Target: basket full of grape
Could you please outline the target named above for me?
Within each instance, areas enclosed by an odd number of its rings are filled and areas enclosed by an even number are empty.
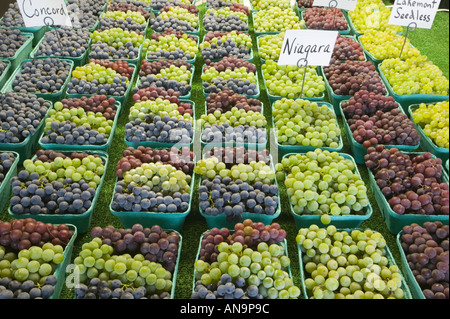
[[[32,33],[28,33],[22,32],[18,29],[0,28],[0,44],[4,50],[0,54],[0,61],[8,63],[8,61],[11,65],[11,69],[9,71],[12,73],[24,60],[28,58],[33,48],[33,42],[34,36]],[[1,90],[2,83],[0,79],[0,88]],[[10,73],[6,73],[9,78]]]
[[[18,163],[20,159],[20,155],[15,152],[11,152],[0,151],[0,211],[3,211],[3,209],[6,205],[11,195],[11,187],[10,180],[13,176],[17,174],[17,169]]]

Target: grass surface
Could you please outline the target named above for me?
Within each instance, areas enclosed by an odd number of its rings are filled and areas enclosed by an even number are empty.
[[[188,299],[191,293],[193,280],[193,268],[201,234],[209,228],[199,212],[198,207],[198,197],[194,195],[192,203],[192,209],[186,220],[181,234],[183,239],[180,262],[176,282],[175,299]],[[128,146],[124,143],[125,129],[130,103],[124,107],[118,122],[117,129],[109,155],[109,164],[106,172],[105,181],[101,190],[92,218],[91,227],[112,225],[118,228],[121,227],[119,220],[110,213],[109,206],[113,194],[116,177],[115,168],[117,163],[122,157],[122,151]],[[432,30],[417,30],[411,36],[412,43],[426,54],[448,75],[448,13],[439,13],[436,19],[435,25]],[[292,261],[291,268],[295,284],[300,286],[299,262],[295,238],[297,234],[297,229],[290,211],[285,187],[280,183],[280,192],[282,207],[282,213],[276,220],[287,232],[287,239],[289,255]],[[381,232],[386,239],[389,247],[398,265],[400,266],[399,252],[396,245],[395,236],[389,233],[378,206],[369,187],[369,198],[374,210],[372,217],[362,224],[361,228],[369,228]],[[202,89],[201,76],[203,60],[199,55],[195,64],[195,72],[191,100],[195,102],[197,120],[204,112],[204,99]],[[254,58],[253,62],[258,69],[261,94],[260,99],[264,104],[264,112],[271,128],[272,124],[271,109],[266,90],[262,83],[261,65],[257,49],[255,36],[250,22],[253,41]],[[78,236],[75,243],[72,259],[80,252],[82,244],[90,240],[90,234],[86,233]],[[347,142],[341,118],[339,124],[342,130],[344,143],[343,153],[352,154]],[[73,291],[65,288],[59,298],[70,299],[74,297]],[[366,167],[361,165],[358,168],[364,180],[368,186],[368,176]],[[0,216],[0,220],[11,220],[6,209]],[[204,11],[204,5],[201,5],[200,20]],[[205,32],[201,28],[200,39],[202,39]],[[196,189],[193,194],[197,194]]]

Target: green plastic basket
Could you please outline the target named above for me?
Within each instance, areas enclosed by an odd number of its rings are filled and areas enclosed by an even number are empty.
[[[148,61],[153,62],[151,61],[155,61],[168,60],[166,59],[149,59],[148,56],[149,51],[147,51],[147,54],[145,58]],[[196,62],[197,56],[196,54],[193,59],[187,60],[185,61],[193,65]],[[197,41],[197,49],[200,43],[200,40],[198,35],[193,35]]]
[[[302,286],[302,293],[305,298],[311,297],[311,294],[308,294],[308,291],[305,285],[305,280],[308,279],[303,260],[303,253],[301,249],[300,245],[297,245],[299,259],[300,271],[300,275]],[[401,288],[404,292],[404,299],[414,299],[411,293],[410,288],[405,278],[404,274],[404,270],[400,272],[402,276],[402,284]],[[388,260],[390,266],[397,266],[395,259],[392,254],[387,244],[384,248],[385,250],[386,256],[385,256]],[[337,229],[340,231],[346,231],[349,233],[354,230],[358,230],[362,231],[364,230],[356,228]]]
[[[139,212],[121,211],[114,211],[112,208],[112,203],[114,199],[114,192],[111,199],[110,206],[109,206],[111,214],[118,218],[124,228],[131,228],[135,224],[139,223],[145,227],[150,227],[154,225],[158,225],[163,228],[167,228],[174,229],[178,231],[182,230],[187,217],[190,213],[192,209],[192,199],[194,194],[195,178],[195,173],[192,176],[190,187],[190,200],[188,209],[186,212],[178,213]],[[117,185],[118,179],[116,179],[115,185]]]
[[[335,216],[330,215],[331,220],[330,225],[333,225],[339,228],[356,228],[360,226],[363,222],[367,220],[372,216],[373,212],[373,207],[369,201],[369,205],[363,210],[364,214],[354,214]],[[294,212],[293,207],[289,197],[290,212],[294,219],[297,229],[298,230],[302,228],[308,227],[314,224],[317,225],[324,226],[321,221],[321,215],[309,215],[303,214],[299,215]],[[360,176],[361,176],[356,163],[352,156],[344,153],[339,153],[339,155],[346,159],[351,161],[355,166],[355,173]],[[287,154],[282,158],[286,158],[297,154]]]
[[[335,110],[335,112],[338,116],[342,116],[342,114],[339,106],[342,101],[348,100],[353,96],[351,95],[339,95],[335,94],[329,83],[327,78],[323,69],[323,67],[320,67],[322,72],[324,81],[325,81],[326,89],[328,96]],[[389,91],[386,87],[386,92],[385,96],[389,96]]]
[[[234,225],[239,222],[233,222],[227,221],[226,217],[224,213],[216,216],[212,216],[206,215],[199,206],[200,215],[204,217],[207,223],[209,228],[223,228],[234,229]],[[261,222],[267,225],[271,224],[274,220],[280,216],[281,212],[281,197],[278,193],[279,201],[277,209],[273,215],[258,214],[245,212],[242,215],[242,220],[250,219],[254,222]],[[200,186],[203,178],[200,175],[198,178],[198,186]],[[272,171],[276,172],[273,165],[273,161],[271,159],[270,164]],[[278,183],[275,177],[275,184],[278,188]]]
[[[305,153],[310,151],[314,151],[317,147],[310,146],[292,145],[287,145],[279,144],[278,140],[276,127],[274,121],[274,117],[272,126],[274,131],[275,140],[275,144],[278,150],[279,156],[281,157],[287,154],[292,153]],[[340,152],[343,148],[343,139],[341,134],[339,138],[339,144],[337,148],[325,147],[320,147],[320,149],[325,150],[332,152]],[[325,105],[329,108],[334,112],[334,109],[332,105],[326,102],[316,102],[320,106]],[[336,124],[340,130],[338,121]],[[273,109],[273,102],[272,104],[272,111]]]
[[[414,276],[407,260],[406,255],[401,245],[401,238],[403,234],[403,231],[401,231],[397,234],[396,238],[397,246],[400,252],[401,263],[403,272],[406,276],[405,277],[407,283],[411,291],[411,293],[414,299],[426,299],[424,295],[420,286]]]
[[[250,50],[250,57],[247,59],[243,59],[250,62],[252,62],[254,57],[253,51],[253,47],[252,47],[248,50]],[[217,58],[219,59],[214,59],[210,61],[212,62],[217,62],[222,60],[222,58]],[[202,40],[202,43],[205,42],[206,32]],[[243,33],[248,35],[251,39],[251,35],[247,32],[243,32]],[[199,49],[199,52],[201,56],[201,49]]]
[[[442,159],[444,163],[449,160],[449,149],[447,148],[441,148],[436,145],[425,133],[422,127],[418,124],[414,123],[417,131],[418,131],[421,138],[421,147],[423,151],[432,153],[433,154],[437,157]],[[415,110],[419,107],[419,104],[414,104],[409,106],[409,113],[411,120],[413,120],[412,115]]]
[[[15,26],[16,27],[11,27],[11,29],[17,29],[21,31],[23,33],[29,33],[33,34],[32,46],[35,47],[39,42],[48,30],[49,28],[48,26],[38,27],[33,27]],[[4,20],[1,16],[0,21]]]
[[[438,102],[445,101],[449,99],[449,95],[420,94],[402,95],[396,94],[393,89],[391,85],[381,69],[381,64],[376,67],[380,75],[389,94],[394,97],[395,100],[400,103],[406,112],[408,112],[408,107],[413,104],[428,103],[433,103]]]
[[[180,100],[188,100],[191,98],[193,81],[195,72],[195,67],[193,64],[190,71],[191,71],[190,85],[191,89],[188,94],[179,97]],[[137,73],[137,80],[134,89],[134,91],[139,90],[140,81],[141,77],[139,74],[139,70]]]
[[[409,225],[413,223],[422,224],[428,221],[440,221],[444,224],[449,225],[449,215],[428,215],[408,214],[400,215],[394,212],[391,208],[386,198],[382,193],[376,182],[375,178],[372,172],[368,170],[370,185],[373,193],[381,211],[387,227],[392,234],[398,234],[402,230],[404,226]],[[442,181],[448,184],[448,176],[444,173],[442,177]],[[411,156],[416,156],[424,153],[406,153]]]
[[[263,35],[275,35],[283,31],[274,31],[260,32],[255,30],[257,29],[254,29],[254,33],[255,33],[257,37]],[[253,10],[251,14],[252,20],[254,26],[255,16],[260,10]],[[299,23],[301,21],[300,17],[299,19]],[[294,10],[293,10],[294,12],[296,11]],[[287,30],[283,30],[285,31]]]
[[[11,206],[9,206],[8,210],[10,217],[18,219],[32,218],[45,223],[64,224],[72,224],[76,226],[79,233],[84,233],[88,232],[97,201],[100,195],[103,183],[105,178],[109,160],[109,155],[106,153],[98,151],[94,152],[84,152],[90,154],[97,154],[104,160],[105,174],[101,177],[101,181],[96,190],[96,193],[92,201],[91,207],[83,214],[63,214],[59,215],[47,214],[22,214],[18,215],[11,212]],[[79,152],[76,150],[65,150],[66,153]],[[34,160],[36,156],[31,159]]]
[[[54,288],[54,292],[50,299],[60,299],[60,295],[63,288],[66,284],[66,270],[69,265],[71,261],[73,250],[78,233],[76,226],[71,224],[66,224],[69,228],[69,230],[74,231],[70,241],[65,247],[63,253],[64,258],[62,263],[57,266],[53,274],[57,278],[57,282]]]
[[[344,35],[348,35],[352,33],[352,32],[348,18],[348,17],[344,12],[344,10],[340,10],[343,12],[343,16],[346,21],[348,25],[347,29],[345,30],[332,30],[334,31],[338,31],[339,34]],[[304,20],[303,15],[304,14],[306,10],[300,10],[299,13],[300,20]],[[313,29],[307,29],[310,30],[315,30]]]
[[[71,60],[73,63],[73,68],[84,65],[88,62],[88,55],[89,49],[91,46],[92,40],[89,40],[88,47],[88,49],[83,53],[81,57],[74,57],[54,56],[37,56],[38,51],[40,47],[45,40],[45,35],[41,40],[36,46],[33,50],[30,55],[30,59],[41,58],[56,58],[60,59]]]
[[[6,152],[10,152],[14,154],[15,159],[7,174],[4,177],[3,181],[0,185],[0,213],[2,213],[6,205],[9,201],[10,200],[12,187],[10,183],[12,176],[16,176],[17,174],[17,167],[20,160],[20,156],[17,152],[5,151],[2,150],[0,144],[0,153]]]
[[[7,65],[6,66],[4,70],[0,76],[0,91],[2,91],[4,85],[9,79],[11,71],[11,63],[7,62],[3,62]]]
[[[27,39],[20,49],[18,49],[13,57],[9,58],[0,58],[0,61],[7,62],[11,63],[11,67],[9,75],[20,66],[22,62],[30,57],[30,53],[32,52],[33,46],[34,35],[31,33],[22,33],[22,36],[26,38]]]
[[[71,78],[71,74],[74,68],[74,64],[73,61],[65,59],[61,59],[59,60],[67,62],[70,66],[69,76],[67,78],[65,82],[59,91],[55,93],[49,93],[45,94],[41,93],[33,93],[39,98],[43,98],[54,103],[55,102],[59,101],[65,97],[67,85]],[[5,85],[1,93],[5,93],[7,92],[14,91],[13,87],[13,83],[17,75],[21,73],[24,64],[34,60],[28,59],[22,62],[20,67],[17,68],[12,75],[9,80]]]
[[[113,141],[114,135],[116,130],[121,106],[119,101],[115,105],[117,109],[116,115],[114,119],[111,131],[106,144],[100,145],[80,145],[58,144],[46,144],[42,143],[42,139],[46,134],[45,130],[41,135],[39,140],[39,144],[43,149],[48,150],[52,150],[56,151],[63,152],[67,150],[75,150],[79,152],[92,151],[98,151],[109,152]]]
[[[144,141],[137,143],[131,142],[126,140],[126,137],[124,137],[124,141],[126,145],[135,148],[139,147],[139,146],[155,148],[161,149],[162,148],[170,148],[174,146],[176,146],[180,148],[183,147],[189,147],[192,149],[194,144],[195,138],[196,129],[195,110],[195,104],[193,101],[187,100],[181,100],[181,102],[189,103],[193,105],[192,107],[193,111],[192,121],[193,121],[192,125],[192,129],[194,134],[192,138],[191,143],[187,144],[181,143],[165,143],[148,141]]]
[[[127,90],[123,96],[115,96],[107,95],[108,99],[109,98],[113,97],[116,101],[120,102],[123,107],[122,109],[121,107],[121,111],[124,109],[128,102],[130,97],[130,94],[132,91],[134,80],[136,76],[139,72],[139,68],[136,65],[132,64],[128,64],[132,67],[134,67],[134,72],[131,79],[130,80]],[[84,96],[88,97],[92,97],[98,95],[96,94],[69,94],[67,89],[67,98],[80,98]]]
[[[47,113],[41,121],[40,125],[36,128],[36,132],[32,135],[29,135],[25,140],[20,143],[0,143],[0,149],[4,151],[12,151],[18,153],[20,157],[19,164],[20,165],[27,159],[29,159],[36,150],[38,148],[38,144],[39,138],[43,131],[45,125],[45,121],[49,116],[49,112],[53,107],[53,103],[50,101],[45,101],[51,104],[47,112]]]
[[[364,165],[365,163],[364,157],[367,153],[367,149],[363,145],[359,143],[353,138],[353,134],[350,129],[350,127],[345,116],[341,105],[347,101],[341,101],[339,105],[340,111],[342,115],[344,128],[346,134],[347,140],[349,144],[355,160],[357,164]],[[397,148],[402,151],[408,152],[412,152],[416,150],[421,146],[423,146],[423,138],[418,144],[414,146],[404,145],[384,145],[385,148]],[[404,113],[402,107],[397,103],[400,110]]]

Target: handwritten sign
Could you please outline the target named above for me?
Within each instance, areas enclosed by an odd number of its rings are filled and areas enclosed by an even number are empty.
[[[72,27],[71,19],[64,0],[17,0],[18,5],[26,27],[57,26],[67,26]]]
[[[309,66],[328,66],[330,62],[331,58],[338,35],[338,31],[308,30],[286,30],[278,63],[280,65],[298,65],[299,60],[307,60]]]
[[[411,23],[415,23],[417,28],[431,29],[434,20],[441,0],[395,0],[390,17],[389,24],[394,25],[407,26],[411,24]]]
[[[313,5],[313,6],[328,7],[336,8],[346,10],[352,11],[355,10],[356,6],[358,0],[314,0]]]

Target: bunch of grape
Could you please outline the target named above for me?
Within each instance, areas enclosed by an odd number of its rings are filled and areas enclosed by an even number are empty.
[[[331,30],[346,31],[349,27],[348,23],[341,9],[321,7],[313,7],[305,10],[302,14],[307,29],[324,30]]]
[[[136,92],[133,96],[133,100],[137,103],[145,102],[149,100],[155,101],[158,97],[164,100],[168,100],[172,103],[178,104],[178,112],[181,114],[188,114],[193,116],[193,104],[180,100],[180,92],[177,92],[172,89],[168,89],[166,92],[163,88],[150,86],[150,87],[144,89],[140,89],[136,91]]]
[[[104,12],[105,0],[68,0],[67,3],[68,14],[69,14],[73,27],[79,29],[87,29],[91,30],[95,28],[100,16]]]
[[[76,299],[108,299],[112,298],[133,299],[138,299],[155,294],[164,296],[171,291],[173,285],[171,272],[167,270],[159,263],[146,260],[143,254],[137,254],[133,256],[129,253],[116,254],[113,247],[107,244],[103,244],[101,238],[95,237],[92,241],[83,244],[82,250],[74,260],[75,268],[80,274],[80,283],[85,285],[80,285],[75,289]],[[101,283],[97,281],[106,282],[106,285],[101,285],[101,289],[91,289]],[[136,292],[130,295],[129,290],[126,290],[127,287]],[[135,235],[131,234],[131,241],[135,243],[133,237]],[[140,237],[145,236],[142,231]],[[106,287],[110,291],[105,291]]]
[[[54,293],[54,290],[57,282],[57,278],[53,275],[49,275],[44,278],[46,279],[36,284],[31,280],[27,280],[23,282],[6,277],[0,279],[0,299],[19,299],[23,300],[30,299],[50,299]]]
[[[228,56],[234,56],[240,59],[248,60],[251,58],[252,40],[250,36],[240,31],[223,32],[217,31],[210,31],[206,33],[204,40],[200,45],[201,53],[207,65],[211,61],[221,59]]]
[[[332,57],[332,59],[343,61],[347,60],[354,61],[366,61],[363,48],[359,42],[352,38],[338,35]]]
[[[386,149],[382,144],[375,147],[370,147],[364,157],[367,168],[371,171],[375,179],[377,185],[388,202],[391,209],[396,213],[400,215],[408,214],[429,215],[449,215],[449,184],[442,181],[443,173],[442,159],[434,158],[432,154],[427,152],[420,155],[414,156],[403,153],[396,148]]]
[[[50,102],[46,101],[42,98],[38,98],[32,94],[27,94],[8,92],[4,94],[0,94],[0,143],[21,143],[29,137],[34,135],[51,106]]]
[[[145,260],[162,265],[165,269],[171,273],[175,271],[181,238],[179,234],[173,231],[165,231],[158,224],[151,227],[144,227],[138,223],[129,228],[116,228],[110,225],[103,228],[97,226],[92,228],[91,233],[91,237],[95,239],[101,239],[101,245],[107,245],[113,248],[113,254],[121,254],[142,255]]]
[[[267,126],[267,120],[263,114],[259,112],[255,112],[251,110],[239,109],[236,107],[231,107],[230,111],[222,112],[218,110],[211,113],[201,115],[199,122],[202,126],[207,124],[214,125],[218,124],[229,123],[231,127],[235,127],[241,125],[249,125],[255,127],[261,128]]]
[[[291,8],[290,0],[283,0],[279,1],[275,0],[251,0],[251,5],[252,3],[253,10],[264,10],[274,8],[274,7],[283,9],[287,9]]]
[[[16,155],[15,157],[14,153],[8,152],[0,152],[0,187],[4,181],[5,177],[16,160]]]
[[[328,224],[330,220],[328,216],[343,216],[351,214],[363,214],[365,210],[370,204],[365,184],[361,177],[356,171],[356,166],[353,161],[345,158],[337,152],[324,151],[317,149],[305,154],[298,154],[283,158],[281,162],[276,165],[277,176],[281,179],[286,175],[284,183],[287,188],[287,193],[290,199],[290,203],[295,214],[310,214],[321,215],[321,223]]]
[[[314,0],[297,0],[297,4],[300,9],[302,9],[311,8],[313,5]]]
[[[72,66],[70,62],[68,61],[55,58],[48,58],[44,59],[35,59],[25,62],[21,65],[21,69],[14,78],[12,84],[12,90],[17,93],[31,93],[48,94],[57,93],[61,91],[67,79],[70,78],[70,73]]]
[[[228,169],[226,164],[215,157],[211,157],[197,162],[195,172],[203,177],[199,190],[200,209],[207,215],[218,216],[216,215],[225,214],[228,221],[242,222],[242,213],[246,212],[259,214],[274,215],[279,205],[278,191],[278,187],[275,182],[275,174],[270,167],[263,162],[251,162],[247,164],[242,163],[233,165]]]
[[[206,99],[206,107],[208,115],[209,114],[218,112],[223,113],[230,111],[234,107],[240,110],[243,110],[247,112],[252,111],[258,113],[262,113],[262,102],[256,99],[250,98],[244,95],[237,94],[232,90],[227,88],[223,88],[220,92],[216,93],[211,93]]]
[[[391,34],[402,33],[403,31],[403,27],[396,25],[388,25],[391,14],[391,9],[386,6],[383,1],[377,0],[367,0],[361,1],[361,0],[357,2],[356,7],[354,11],[349,11],[348,13],[357,32],[361,33],[365,33],[371,30],[376,30],[383,31],[387,32]]]
[[[380,144],[387,145],[408,145],[412,146],[419,145],[420,141],[420,136],[414,126],[414,124],[402,110],[393,97],[389,96],[380,95],[363,90],[361,90],[342,104],[342,109],[346,120],[348,124],[353,137],[357,143],[361,144],[366,148]]]
[[[150,18],[150,12],[145,8],[149,6],[142,2],[141,1],[142,5],[140,6],[135,4],[132,0],[127,2],[123,2],[123,0],[119,1],[121,2],[110,3],[107,9],[107,11],[121,11],[127,13],[128,11],[132,11],[141,13],[143,17],[147,20]]]
[[[400,52],[402,58],[410,58],[419,56],[420,52],[417,48],[413,48],[409,39],[397,34],[393,34],[385,31],[370,30],[365,33],[359,37],[359,39],[365,50],[376,59],[381,60],[400,57]]]
[[[105,145],[108,141],[112,133],[112,129],[114,122],[114,115],[108,113],[108,117],[104,116],[103,113],[86,110],[87,104],[85,108],[81,107],[67,107],[61,102],[56,102],[53,110],[49,110],[49,116],[45,121],[44,134],[41,140],[42,144],[91,145]],[[107,100],[106,96],[103,96],[104,101],[107,109],[115,113],[115,99]]]
[[[283,246],[279,245],[285,236],[285,231],[276,224],[265,226],[261,223],[254,223],[250,220],[246,220],[242,223],[235,224],[235,234],[226,236],[227,230],[214,228],[204,234],[202,238],[202,249],[199,258],[195,263],[195,289],[190,299],[297,299],[300,295],[300,289],[293,282],[286,270],[290,265],[290,260],[285,254]],[[236,240],[227,240],[233,236]],[[246,241],[252,243],[247,246]]]
[[[89,55],[89,59],[119,59],[136,60],[139,58],[141,49],[145,54],[150,44],[150,40],[145,39],[145,35],[139,31],[129,31],[118,28],[103,30],[104,31],[98,30],[94,31],[91,36],[92,39],[92,43]]]
[[[72,73],[72,80],[67,84],[68,94],[108,95],[109,96],[120,97],[124,96],[128,88],[134,69],[127,61],[119,61],[97,60],[91,59],[89,64],[75,68]]]
[[[109,7],[115,5],[122,4],[131,4],[137,7],[143,9],[147,9],[145,10],[150,11],[152,3],[156,1],[154,0],[110,0],[109,3]]]
[[[155,18],[150,20],[150,25],[152,29],[156,32],[163,32],[166,30],[171,29],[175,31],[179,31],[190,32],[195,33],[199,31],[199,15],[197,7],[193,5],[187,5],[183,6],[167,6],[162,9],[159,15]]]
[[[17,176],[15,176],[11,179],[12,191],[12,197],[10,203],[11,212],[18,215],[25,214],[29,214],[36,215],[41,214],[45,215],[50,214],[82,214],[91,209],[92,203],[105,170],[105,164],[102,158],[97,155],[91,155],[84,153],[73,153],[69,154],[64,158],[56,155],[62,155],[51,151],[38,150],[34,160],[25,160],[23,164],[24,169],[19,171]]]
[[[398,58],[388,59],[384,60],[379,66],[386,78],[395,93],[400,95],[423,94],[448,95],[449,87],[449,81],[445,76],[440,68],[428,60],[426,56],[419,56],[402,60]]]
[[[55,108],[61,108],[61,106],[70,110],[77,108],[82,108],[86,112],[101,113],[106,119],[110,120],[114,120],[117,113],[116,100],[112,97],[108,98],[107,96],[103,95],[95,95],[97,96],[89,97],[83,96],[79,98],[70,98],[62,99],[61,101],[55,102]]]
[[[349,61],[333,61],[329,66],[323,67],[323,71],[334,94],[339,95],[355,95],[355,93],[361,90],[372,92],[378,94],[384,95],[388,92],[380,76],[375,67],[371,62]]]
[[[282,32],[288,30],[295,30],[302,29],[304,25],[304,20],[300,21],[299,17],[293,9],[283,9],[276,7],[274,7],[269,9],[257,11],[253,17],[254,28],[255,32],[261,33],[274,32]]]
[[[163,60],[151,61],[143,60],[142,63],[140,73],[140,80],[135,89],[135,92],[140,89],[144,89],[150,87],[159,87],[167,90],[171,89],[180,93],[181,96],[187,96],[191,90],[190,82],[193,75],[192,69],[192,65],[186,61],[180,60]]]
[[[341,134],[337,121],[337,117],[333,110],[326,105],[319,105],[315,102],[299,99],[295,100],[283,98],[274,102],[272,111],[274,122],[274,126],[276,130],[276,135],[278,143],[282,145],[298,145],[305,146],[338,148]]]
[[[7,29],[13,27],[26,27],[21,13],[19,7],[18,3],[14,2],[10,3],[9,3],[8,7],[3,16],[3,19],[0,20],[0,26],[2,29],[5,28]]]
[[[0,47],[1,49],[0,54],[0,58],[10,58],[14,57],[19,49],[24,45],[27,40],[27,38],[18,30],[9,29],[5,28],[6,29],[0,29]]]
[[[193,176],[194,166],[195,168],[194,155],[187,146],[180,149],[173,147],[169,149],[153,149],[149,147],[140,146],[136,149],[129,147],[122,153],[124,157],[120,159],[116,167],[116,171],[117,177],[121,179],[124,177],[124,173],[141,166],[144,163],[153,163],[160,162],[174,166],[177,169],[183,171],[185,174]]]
[[[449,226],[438,222],[426,222],[421,226],[415,223],[403,227],[401,238],[401,246],[408,262],[410,268],[426,299],[449,299]]]
[[[36,53],[35,52],[35,57],[43,57],[47,56],[52,57],[58,57],[79,58],[89,49],[90,32],[86,29],[74,29],[70,27],[62,27],[51,30],[45,34],[45,36]]]
[[[278,63],[272,60],[266,60],[264,64],[261,66],[266,86],[269,94],[276,96],[285,97],[291,99],[298,97],[306,97],[310,98],[314,97],[318,97],[324,94],[325,90],[325,83],[322,76],[318,75],[316,67],[307,67],[306,74],[304,69],[294,65],[278,65]],[[301,96],[304,76],[306,77],[303,89],[303,95]]]
[[[100,16],[99,23],[99,30],[105,30],[115,28],[120,28],[124,30],[131,31],[137,31],[144,32],[147,28],[147,21],[145,17],[142,13],[134,11],[129,11],[125,12],[119,11],[107,11]]]
[[[235,164],[243,163],[244,164],[248,164],[252,162],[263,162],[267,165],[270,165],[270,154],[269,150],[265,148],[261,150],[253,148],[247,148],[243,146],[239,146],[235,147],[225,146],[227,147],[214,147],[206,151],[205,150],[204,158],[206,159],[214,157],[218,159],[220,162],[225,163],[227,168],[229,169]]]
[[[261,58],[265,60],[270,60],[277,61],[280,55],[283,42],[285,34],[285,32],[278,32],[280,33],[265,35],[261,36],[258,40],[259,54]]]
[[[150,1],[151,9],[152,9],[156,11],[159,11],[165,7],[172,6],[190,5],[194,1],[190,0],[152,0]]]
[[[423,130],[426,136],[430,138],[437,147],[449,149],[449,101],[432,104],[421,103],[417,109],[412,112],[412,118],[414,122],[420,126]]]
[[[251,11],[246,7],[240,4],[233,4],[233,5],[224,7],[207,9],[202,21],[205,31],[224,31],[222,32],[241,31],[246,32],[249,30],[248,21],[248,17]]]
[[[130,110],[129,117],[129,121],[125,126],[126,141],[137,143],[145,141],[164,143],[178,143],[191,144],[194,133],[193,126],[194,125],[192,116],[188,113],[180,114],[178,104],[169,102],[171,101],[160,98],[156,99],[134,104]]]
[[[205,65],[201,78],[203,82],[203,89],[205,94],[218,93],[224,88],[228,88],[239,94],[254,96],[258,95],[259,89],[257,86],[257,69],[255,65],[245,60],[230,56],[222,59],[222,60]]]
[[[243,0],[206,0],[206,7],[209,8],[220,8],[225,7],[232,6],[235,4],[243,4]]]
[[[403,277],[398,266],[394,265],[388,258],[386,242],[381,233],[369,229],[365,230],[337,230],[332,224],[326,228],[320,228],[316,225],[312,225],[308,228],[301,228],[296,238],[303,261],[303,265],[305,272],[305,285],[310,299],[403,299],[405,295],[403,283]]]
[[[197,38],[182,31],[173,31],[171,28],[161,33],[153,33],[149,45],[147,59],[150,60],[159,60],[163,59],[172,60],[191,60],[195,59],[196,55],[199,51]]]

